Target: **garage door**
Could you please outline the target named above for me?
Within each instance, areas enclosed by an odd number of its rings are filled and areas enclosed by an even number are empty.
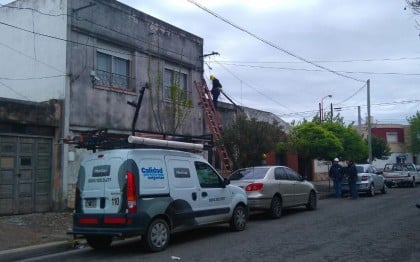
[[[13,136],[0,136],[0,214],[20,214],[36,212],[42,212],[50,210],[51,194],[51,164],[52,140],[45,138],[17,137]]]

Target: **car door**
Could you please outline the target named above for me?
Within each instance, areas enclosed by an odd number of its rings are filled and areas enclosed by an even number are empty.
[[[200,161],[194,161],[195,170],[195,174],[197,177],[198,182],[197,191],[197,199],[199,203],[195,212],[196,217],[199,222],[203,224],[229,220],[230,204],[232,200],[232,195],[229,188],[225,184],[224,180],[208,163]]]
[[[285,168],[283,167],[276,167],[274,170],[274,181],[276,188],[273,194],[277,192],[281,193],[283,203],[283,207],[292,206],[294,205],[294,182],[290,180],[289,179],[288,175]]]
[[[286,169],[288,176],[289,180],[292,181],[293,187],[293,201],[294,205],[301,205],[307,203],[309,195],[309,193],[308,186],[304,183],[302,181],[301,177],[298,173],[293,170],[289,168]]]
[[[378,190],[382,189],[383,185],[384,182],[382,177],[378,175],[378,170],[373,166],[369,166],[368,171],[369,175],[371,176],[376,190]]]

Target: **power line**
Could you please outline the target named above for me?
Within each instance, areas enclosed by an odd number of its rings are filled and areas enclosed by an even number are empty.
[[[371,104],[371,106],[380,107],[385,106],[396,105],[405,104],[416,103],[420,103],[420,100],[416,99],[414,100],[407,100],[399,101],[385,102],[381,103]],[[318,110],[309,110],[307,111],[296,112],[281,114],[276,114],[279,116],[285,116],[283,117],[292,116],[306,114],[311,113],[315,113],[320,111]],[[362,108],[366,108],[367,106],[368,105],[353,105],[351,106],[346,106],[340,107],[340,111],[353,110],[357,109],[359,106]]]
[[[264,43],[297,59],[312,65],[321,69],[337,75],[346,78],[356,81],[360,82],[364,82],[366,81],[362,80],[349,76],[328,68],[320,65],[300,56],[293,53],[267,40],[253,33],[248,30],[241,27],[235,24],[229,20],[221,16],[193,0],[186,0],[189,2],[195,5],[201,9],[230,25],[235,28],[251,36]]]
[[[26,100],[30,100],[28,97],[18,92],[9,86],[0,81],[0,85],[1,85],[5,87],[11,91],[12,92],[18,95],[19,96],[20,96],[26,99]]]
[[[184,54],[169,49],[163,48],[158,44],[154,44],[147,40],[133,36],[107,26],[102,25],[90,20],[85,18],[81,18],[76,15],[72,15],[63,13],[55,14],[50,14],[46,13],[34,8],[29,8],[15,7],[6,5],[2,5],[1,8],[8,8],[26,10],[30,10],[38,13],[43,15],[55,17],[62,16],[66,16],[80,21],[84,21],[94,25],[121,35],[143,43],[157,48],[176,55],[181,56]],[[111,50],[117,53],[128,55],[132,55],[131,53],[118,51],[116,50]],[[65,39],[58,39],[65,41],[73,43],[77,43],[83,45],[83,44],[73,41]],[[27,30],[23,29],[25,31],[30,32],[41,35],[41,34]],[[132,16],[132,13],[126,13],[127,15]],[[112,51],[102,48],[101,49],[108,51]],[[106,3],[101,2],[102,4],[107,5]],[[87,45],[85,46],[92,47],[91,45]],[[119,11],[123,12],[122,10],[118,10]],[[23,28],[15,27],[21,29]],[[55,36],[50,36],[53,38]],[[146,55],[142,57],[147,57]],[[43,35],[44,36],[49,36],[47,35]]]
[[[237,79],[243,83],[247,86],[255,91],[259,94],[270,100],[274,102],[278,105],[284,108],[288,109],[290,109],[281,104],[277,101],[272,98],[272,97],[267,95],[260,91],[258,89],[251,85],[241,79],[230,70],[221,64],[219,64],[216,60],[215,62],[217,63],[229,73]]]
[[[364,85],[357,90],[356,91],[356,92],[352,94],[352,95],[340,102],[335,105],[339,105],[342,104],[346,102],[355,96],[363,90],[365,86],[366,88],[367,84],[366,82]]]
[[[220,64],[242,67],[258,68],[265,69],[275,69],[279,70],[298,71],[319,72],[325,72],[325,70],[316,69],[296,68],[282,67],[262,66],[250,65],[246,65],[231,63],[221,62],[219,61]],[[337,71],[335,72],[350,74],[358,74],[379,75],[395,75],[414,76],[420,76],[420,73],[407,73],[387,72],[376,72],[356,71]]]
[[[420,57],[401,57],[397,58],[377,58],[359,59],[337,60],[312,60],[312,62],[319,63],[344,63],[363,62],[369,62],[388,61],[392,61],[413,60],[419,60],[420,58]],[[227,63],[242,63],[246,64],[250,63],[261,64],[286,64],[301,63],[305,63],[307,62],[299,61],[245,61],[237,60],[239,61],[233,60],[219,60],[220,62]]]

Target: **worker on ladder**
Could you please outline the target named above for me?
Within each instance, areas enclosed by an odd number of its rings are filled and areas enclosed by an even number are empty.
[[[222,90],[222,86],[220,82],[214,75],[210,75],[210,80],[212,81],[212,85],[211,94],[212,94],[214,107],[217,109],[218,99],[219,96]]]

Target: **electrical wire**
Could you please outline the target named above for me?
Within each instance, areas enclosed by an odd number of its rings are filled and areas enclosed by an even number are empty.
[[[222,64],[241,67],[259,68],[262,69],[275,69],[279,70],[298,71],[319,72],[325,72],[325,70],[317,69],[294,68],[284,67],[261,66],[251,65],[244,65],[232,63],[221,62],[219,61]],[[413,76],[420,76],[420,73],[406,73],[386,72],[376,72],[356,71],[337,71],[335,72],[350,74],[358,74],[379,75],[394,75]]]
[[[27,100],[32,100],[30,99],[26,96],[25,95],[18,92],[9,86],[0,81],[0,85],[4,86],[5,87],[11,91],[12,92],[18,95],[19,96],[20,96],[26,99]]]
[[[345,78],[360,82],[365,82],[365,80],[358,79],[344,74],[339,72],[323,66],[313,62],[301,56],[295,54],[259,36],[253,33],[248,30],[241,27],[235,24],[234,23],[202,5],[192,0],[186,0],[189,2],[195,5],[201,9],[219,19],[237,29],[243,32],[264,43],[284,53],[297,59],[312,65],[316,67],[334,74]]]

